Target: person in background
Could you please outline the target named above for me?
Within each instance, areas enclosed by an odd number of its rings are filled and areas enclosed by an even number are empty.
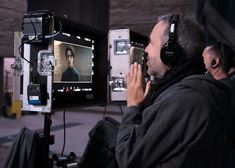
[[[68,65],[67,69],[62,73],[61,81],[79,81],[80,79],[80,75],[79,71],[75,66],[74,68],[74,63],[75,51],[73,47],[71,46],[70,46],[66,48],[65,51],[66,60]]]
[[[229,77],[229,73],[232,69],[233,58],[234,54],[232,49],[227,45],[224,43],[220,41],[216,42],[216,43],[209,45],[204,49],[203,54],[204,63],[208,73],[209,73],[216,79],[218,80]]]
[[[223,116],[225,121],[226,121],[224,125],[225,127],[225,141],[228,145],[231,152],[232,149],[233,153],[234,154],[230,154],[230,159],[228,155],[228,162],[227,160],[228,165],[225,167],[234,167],[235,165],[235,83],[233,78],[235,69],[234,66],[234,58],[235,54],[230,46],[220,41],[219,41],[207,46],[204,50],[203,55],[204,61],[207,71],[211,77],[215,78],[215,79],[225,83],[231,88],[230,97],[231,95],[231,110],[228,114],[220,115]]]
[[[233,89],[235,90],[235,54],[233,51],[233,59],[232,64],[230,70],[228,74],[229,79],[231,80]],[[233,163],[235,166],[234,161],[235,163],[235,129],[232,132],[231,143],[233,150],[233,155],[232,160],[233,158]],[[235,98],[232,98],[233,114],[233,128],[235,128],[235,102]]]
[[[129,72],[126,77],[127,89],[127,107],[123,115],[118,134],[116,150],[116,158],[120,168],[134,168],[132,167],[144,168],[223,168],[226,161],[227,150],[224,140],[224,124],[220,114],[227,110],[228,105],[230,101],[229,92],[227,85],[214,79],[201,74],[205,72],[202,54],[204,47],[204,34],[201,28],[192,17],[184,15],[167,15],[161,17],[151,32],[149,43],[145,50],[148,55],[148,74],[153,76],[159,80],[152,86],[150,81],[144,86],[141,66],[136,63],[132,64]]]
[[[235,53],[233,56],[233,60],[231,66],[231,67],[228,73],[228,77],[233,81],[234,84],[235,82]]]

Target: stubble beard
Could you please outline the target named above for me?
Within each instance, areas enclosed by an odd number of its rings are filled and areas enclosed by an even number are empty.
[[[159,79],[163,77],[165,73],[164,70],[163,65],[160,65],[158,61],[155,59],[151,59],[153,60],[149,60],[148,64],[147,62],[148,70],[147,72],[149,76],[150,75],[151,75]]]

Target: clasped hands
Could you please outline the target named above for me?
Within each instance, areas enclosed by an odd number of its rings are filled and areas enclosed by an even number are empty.
[[[140,64],[137,64],[136,62],[130,66],[130,70],[126,76],[127,92],[127,106],[137,106],[141,105],[142,102],[143,104],[144,99],[150,90],[151,83],[149,80],[145,88],[145,85],[143,81],[142,69]]]

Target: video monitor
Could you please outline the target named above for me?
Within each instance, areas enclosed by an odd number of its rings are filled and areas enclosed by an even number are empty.
[[[94,40],[90,38],[82,36],[74,35],[66,33],[61,33],[53,40],[54,46],[55,65],[53,73],[53,86],[52,90],[53,96],[53,107],[57,107],[69,104],[77,104],[94,100],[95,91],[94,84],[95,79],[94,68],[95,65],[94,60]]]
[[[116,55],[121,55],[129,53],[128,52],[127,43],[129,42],[125,39],[121,39],[119,40],[115,40],[114,42],[115,50],[114,51]]]
[[[130,51],[130,64],[132,64],[136,62],[137,63],[141,65],[142,67],[142,72],[145,77],[148,77],[147,70],[147,58],[145,54],[144,47],[142,46],[131,46]]]
[[[131,46],[130,51],[130,63],[133,64],[134,62],[138,62],[137,63],[142,65],[143,64],[144,56],[144,48],[137,47],[133,46]]]
[[[92,83],[92,56],[93,58],[92,46],[87,46],[76,44],[60,41],[58,40],[54,40],[54,53],[56,61],[56,65],[54,71],[54,83]]]

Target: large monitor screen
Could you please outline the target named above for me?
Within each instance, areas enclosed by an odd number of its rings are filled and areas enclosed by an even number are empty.
[[[74,29],[64,29],[64,32],[59,33],[53,40],[53,50],[55,57],[55,64],[53,74],[52,96],[53,98],[53,108],[61,107],[69,105],[78,105],[97,102],[103,102],[106,100],[107,82],[107,65],[105,64],[107,60],[107,44],[106,35],[96,35],[92,33],[87,33],[83,31],[71,31]]]
[[[92,60],[93,56],[92,47],[75,44],[70,43],[57,40],[55,40],[54,43],[54,53],[56,61],[56,65],[54,71],[54,83],[92,83]]]

